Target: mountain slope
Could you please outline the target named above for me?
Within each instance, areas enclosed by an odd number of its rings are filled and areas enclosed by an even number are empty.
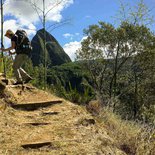
[[[4,93],[1,97],[0,112],[1,117],[0,118],[0,147],[0,154],[10,154],[8,155],[17,154],[23,154],[33,155],[38,154],[43,155],[58,155],[62,154],[71,155],[87,155],[85,154],[94,155],[110,155],[108,154],[117,155],[125,155],[125,153],[118,148],[116,142],[107,134],[107,130],[104,124],[98,121],[92,116],[82,107],[74,104],[43,91],[37,89],[31,86],[26,86],[24,92],[20,86],[14,87],[8,85]],[[37,108],[37,105],[35,105],[35,109],[28,109],[26,108],[35,103],[37,104],[43,102],[58,101],[62,101],[46,107]],[[17,108],[19,104],[22,105],[23,103],[23,107]],[[16,106],[12,105],[16,104]]]

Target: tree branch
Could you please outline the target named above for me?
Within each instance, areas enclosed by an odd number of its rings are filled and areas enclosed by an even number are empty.
[[[45,18],[49,12],[62,3],[64,0],[57,2],[56,4],[45,13]]]
[[[59,27],[64,26],[64,25],[69,24],[70,20],[67,20],[63,21],[59,23],[54,24],[48,27],[47,30],[53,26],[54,27],[50,30],[48,31],[50,32]]]
[[[34,3],[30,2],[32,5],[32,7],[36,12],[39,18],[41,23],[43,24],[43,21],[38,11],[38,9],[37,5]],[[40,9],[42,13],[43,11],[39,8],[39,9],[39,11]]]
[[[36,5],[36,1],[34,4],[31,0],[29,3],[33,5],[34,7],[35,5],[35,9],[36,8],[42,12],[44,11]]]

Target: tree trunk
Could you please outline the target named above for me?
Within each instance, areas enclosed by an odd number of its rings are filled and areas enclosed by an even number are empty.
[[[46,46],[46,21],[45,17],[46,19],[45,12],[45,0],[43,0],[43,28],[44,32],[43,30],[44,34],[42,35],[44,35],[43,39],[43,43],[44,49],[43,47],[44,57],[44,89],[46,90],[47,85],[46,87],[47,79],[47,61]]]
[[[134,119],[137,117],[138,108],[137,104],[138,106],[138,85],[137,81],[138,83],[137,78],[136,71],[134,71],[134,82],[135,80],[134,89],[134,103],[133,104],[135,105],[133,105]]]
[[[1,0],[1,48],[4,48],[3,43],[3,24],[4,20],[3,13],[3,0]],[[1,54],[1,58],[2,56],[3,61],[2,65],[5,78],[6,78],[6,71],[5,60],[4,55],[2,50]]]

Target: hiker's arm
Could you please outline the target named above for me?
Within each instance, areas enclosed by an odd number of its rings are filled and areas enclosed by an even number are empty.
[[[5,48],[0,48],[0,50],[5,51],[3,52],[8,51],[15,49],[15,42],[13,40],[11,43],[11,47],[4,49]]]

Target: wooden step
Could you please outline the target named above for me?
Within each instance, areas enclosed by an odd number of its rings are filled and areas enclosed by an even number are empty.
[[[8,79],[1,79],[1,81],[7,85],[8,85],[9,82]]]
[[[27,125],[38,126],[42,126],[51,124],[52,123],[42,122],[30,122],[26,123],[23,124]]]
[[[31,111],[36,110],[40,108],[47,107],[55,104],[62,103],[62,100],[52,100],[54,101],[43,102],[33,103],[29,103],[15,104],[11,105],[13,108],[18,110],[18,109],[27,111]]]
[[[43,112],[42,114],[43,116],[50,115],[58,115],[60,113],[58,112]]]
[[[25,149],[36,149],[46,146],[50,146],[53,144],[50,142],[34,142],[36,143],[32,143],[22,144],[21,147],[23,147]]]

